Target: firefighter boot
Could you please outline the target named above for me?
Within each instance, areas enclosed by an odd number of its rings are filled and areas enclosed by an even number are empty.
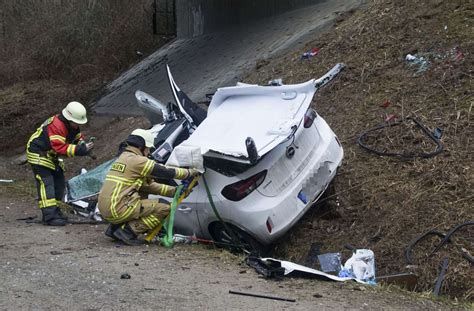
[[[59,217],[65,221],[67,222],[68,221],[68,217],[65,215],[63,213],[59,207],[56,207],[56,211]]]
[[[41,209],[42,213],[42,221],[43,225],[56,226],[62,226],[66,225],[67,221],[66,220],[62,218],[57,209],[57,207],[49,207]]]
[[[114,236],[114,232],[119,228],[120,228],[120,225],[118,224],[109,224],[109,225],[104,233],[105,233],[105,235],[115,240],[119,240],[118,238]]]
[[[141,245],[144,244],[144,241],[137,238],[137,236],[133,231],[128,224],[121,226],[114,231],[113,235],[118,239],[124,243],[131,246]]]

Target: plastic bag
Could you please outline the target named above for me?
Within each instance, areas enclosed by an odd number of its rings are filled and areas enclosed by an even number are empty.
[[[359,280],[366,282],[370,284],[375,284],[375,260],[373,251],[368,249],[359,249],[345,262],[343,272],[346,273],[350,273],[351,276]]]

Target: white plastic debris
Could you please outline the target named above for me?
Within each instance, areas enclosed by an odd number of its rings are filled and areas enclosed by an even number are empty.
[[[175,147],[168,160],[166,164],[170,166],[195,168],[201,172],[204,172],[203,159],[201,151],[201,147],[191,146],[182,144]]]
[[[413,66],[417,67],[416,75],[425,72],[430,66],[430,62],[428,59],[428,55],[425,56],[425,57],[417,55],[407,54],[405,58],[406,62],[411,66]]]
[[[371,283],[375,283],[375,260],[373,251],[368,249],[358,249],[352,256],[352,257],[348,259],[344,265],[344,269],[350,272],[352,276],[361,281]]]
[[[174,234],[173,237],[173,241],[174,243],[191,244],[195,244],[197,243],[197,239],[195,235],[189,236],[187,236],[179,234]],[[159,242],[162,241],[163,238],[158,236],[155,238],[155,242]]]

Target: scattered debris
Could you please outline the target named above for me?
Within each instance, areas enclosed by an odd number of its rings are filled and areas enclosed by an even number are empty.
[[[277,78],[279,79],[275,79],[268,81],[268,85],[271,86],[279,86],[283,85],[283,82],[281,78]]]
[[[398,117],[397,116],[396,114],[389,114],[385,116],[384,122],[390,123],[389,122],[394,120]]]
[[[29,216],[27,217],[22,218],[18,218],[15,220],[20,221],[24,221],[33,220],[37,218],[37,216]]]
[[[378,283],[385,284],[396,285],[402,288],[412,291],[414,290],[416,286],[418,281],[418,277],[416,274],[412,273],[408,272],[410,273],[402,273],[396,274],[377,277],[376,278],[376,282]]]
[[[173,243],[189,244],[193,244],[198,243],[199,239],[195,236],[187,236],[179,234],[174,234],[172,238]],[[153,240],[159,243],[163,241],[164,241],[165,237],[164,235],[162,236],[158,236]]]
[[[385,123],[381,125],[375,127],[364,132],[360,135],[357,141],[360,146],[367,151],[376,154],[380,156],[388,156],[397,157],[401,159],[408,160],[412,160],[416,158],[429,158],[433,157],[437,155],[443,150],[443,146],[439,140],[439,139],[434,136],[432,132],[427,129],[421,122],[416,119],[409,117],[401,120],[393,123]],[[416,127],[420,129],[422,133],[430,139],[436,146],[436,150],[429,152],[420,151],[416,152],[405,151],[401,152],[394,152],[383,150],[383,151],[375,149],[374,147],[370,147],[366,144],[369,140],[369,135],[370,133],[379,132],[378,136],[371,136],[370,138],[375,139],[381,134],[379,133],[386,133],[380,130],[404,124],[406,125],[409,121],[413,122]],[[389,139],[385,139],[382,141],[392,141]]]
[[[448,257],[445,257],[442,262],[440,267],[440,271],[434,287],[433,294],[435,296],[439,296],[441,289],[445,276],[446,271],[448,267],[449,261]]]
[[[385,100],[383,104],[380,105],[381,108],[388,108],[391,104],[391,102],[387,100]]]
[[[313,57],[317,55],[318,53],[319,55],[320,49],[318,48],[312,48],[312,49],[302,54],[301,59],[308,59]]]
[[[321,270],[326,273],[336,272],[334,273],[338,274],[341,269],[341,253],[328,253],[324,254],[318,255],[318,259],[321,267]]]
[[[312,297],[317,298],[322,298],[323,296],[323,295],[316,293],[312,295],[314,296]]]
[[[0,183],[12,183],[15,181],[12,179],[0,179]]]
[[[247,296],[261,298],[276,300],[283,301],[292,302],[296,302],[296,300],[295,299],[285,298],[273,296],[259,294],[255,294],[251,293],[241,292],[230,290],[229,289],[229,293],[232,294]]]
[[[270,278],[275,276],[280,278],[283,276],[297,277],[295,276],[314,278],[324,280],[338,281],[341,282],[352,280],[356,281],[363,284],[373,284],[368,282],[363,281],[352,276],[344,277],[334,275],[318,270],[314,269],[291,262],[270,258],[258,258],[258,262],[265,266],[271,267],[271,271],[276,271],[268,276]],[[257,266],[256,269],[259,273],[268,273],[270,269],[266,270],[264,269],[260,272],[261,266]]]
[[[443,133],[443,129],[438,127],[433,131],[433,136],[438,139],[438,140],[442,138]]]
[[[276,265],[272,262],[266,262],[261,259],[261,258],[254,256],[248,256],[246,260],[247,265],[254,268],[257,272],[258,273],[262,275],[266,278],[274,278],[278,280],[282,279],[285,273],[285,269],[277,264]]]
[[[409,54],[407,54],[405,58],[405,59],[411,67],[412,66],[417,67],[416,75],[424,72],[430,67],[430,63],[426,58],[422,56],[418,56]]]
[[[446,234],[443,233],[436,230],[431,230],[416,238],[410,242],[405,251],[405,260],[408,265],[413,265],[413,260],[411,255],[413,247],[423,240],[427,237],[432,235],[436,235],[442,239],[428,256],[432,256],[436,252],[444,245],[449,242],[452,242],[451,238],[453,234],[463,227],[471,225],[474,225],[474,221],[469,221],[458,225],[453,228]],[[470,254],[468,250],[457,245],[455,245],[458,251],[462,256],[464,258],[472,264],[474,263],[474,257]]]
[[[369,284],[375,284],[375,263],[374,254],[372,250],[366,249],[357,249],[349,259],[345,262],[344,267],[340,272],[338,276],[348,277],[352,277],[360,281],[365,282]]]
[[[464,54],[460,48],[458,47],[454,47],[447,52],[444,58],[453,61],[458,62],[464,59]]]
[[[446,51],[440,52],[435,52],[431,51],[427,52],[421,52],[413,55],[409,54],[406,55],[405,60],[409,66],[417,68],[415,75],[423,73],[428,69],[429,69],[433,62],[443,63],[446,62],[458,62],[464,59],[464,54],[459,47],[454,47]]]
[[[122,275],[121,273],[120,279],[130,279],[131,277],[131,275],[127,273],[123,273]]]
[[[431,253],[430,255],[432,255],[436,252],[444,245],[449,241],[450,241],[451,236],[460,229],[466,226],[470,226],[474,225],[474,221],[469,221],[458,225],[451,229],[435,248]],[[466,249],[462,248],[461,247],[462,254],[464,258],[468,260],[471,264],[474,263],[474,257],[472,257]]]

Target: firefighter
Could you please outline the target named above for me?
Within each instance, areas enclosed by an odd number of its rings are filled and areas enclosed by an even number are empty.
[[[154,137],[148,130],[136,129],[128,137],[125,142],[125,148],[118,158],[112,165],[106,177],[98,199],[98,207],[102,216],[111,223],[105,232],[107,236],[130,245],[144,244],[144,240],[138,238],[139,235],[152,230],[169,214],[170,208],[169,203],[164,203],[160,200],[147,199],[149,193],[169,197],[175,196],[176,187],[154,182],[151,178],[156,177],[164,179],[186,179],[199,173],[196,169],[190,169],[166,167],[148,158],[150,148],[154,147]]]
[[[29,139],[26,150],[27,154],[27,160],[31,165],[35,177],[38,194],[38,203],[39,207],[42,212],[42,222],[44,225],[57,226],[64,226],[67,222],[67,218],[60,211],[58,204],[62,199],[64,195],[65,183],[63,161],[58,156],[72,157],[77,156],[85,156],[93,147],[93,142],[85,143],[84,138],[80,131],[79,125],[87,123],[86,109],[81,103],[73,101],[64,108],[61,113],[48,118],[36,131]]]

